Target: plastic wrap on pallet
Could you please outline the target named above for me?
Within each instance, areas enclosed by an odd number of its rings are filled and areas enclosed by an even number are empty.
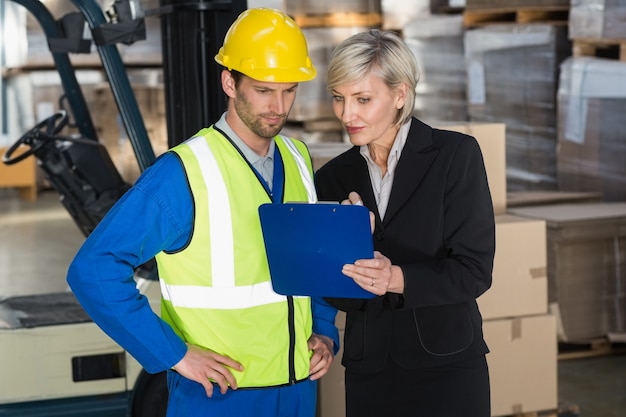
[[[558,94],[558,176],[559,188],[565,191],[601,191],[605,201],[626,201],[626,141],[624,137],[623,116],[626,112],[626,85],[623,81],[626,77],[626,62],[589,57],[574,57],[562,63]]]
[[[416,58],[420,74],[419,81],[416,90],[417,94],[416,98],[414,115],[421,119],[432,123],[438,121],[468,121],[466,90],[466,73],[464,63],[463,19],[461,15],[432,15],[413,20],[403,27],[402,31],[404,39]]]
[[[571,0],[571,4],[569,16],[569,35],[571,39],[626,39],[626,0]]]
[[[4,60],[3,65],[7,67],[17,67],[25,64],[28,58],[28,53],[29,43],[27,37],[26,23],[27,19],[26,9],[17,3],[7,2],[4,6],[4,13],[0,18],[2,32],[12,35],[11,42],[4,42],[2,50],[4,55],[3,58]]]
[[[366,27],[325,27],[321,28],[303,28],[303,32],[307,40],[310,57],[318,72],[317,77],[310,81],[299,84],[296,98],[288,119],[294,121],[304,121],[331,118],[335,118],[332,108],[331,96],[326,90],[326,76],[331,52],[339,43],[353,34],[368,30]]]
[[[468,113],[470,121],[485,122],[504,122],[507,126],[507,189],[511,191],[556,190],[557,186],[556,171],[556,99],[559,65],[570,54],[571,45],[567,37],[567,28],[545,24],[523,24],[501,25],[495,24],[464,32],[467,78]]]
[[[381,0],[344,0],[340,1],[330,0],[291,0],[285,2],[285,12],[291,15],[320,15],[336,13],[381,13]]]
[[[496,8],[502,8],[506,7],[510,8],[535,7],[552,7],[569,6],[569,0],[466,0],[465,3],[467,9]]]
[[[383,29],[390,30],[398,30],[402,28],[408,23],[414,19],[424,16],[428,16],[430,14],[431,0],[381,0],[381,6],[383,17]]]
[[[258,8],[260,7],[271,8],[279,10],[285,10],[285,7],[288,2],[287,0],[247,0],[247,8]]]

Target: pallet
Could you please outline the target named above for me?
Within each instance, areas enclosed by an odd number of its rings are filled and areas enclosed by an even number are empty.
[[[296,15],[292,17],[301,28],[326,27],[356,27],[360,26],[369,27],[378,27],[382,25],[383,21],[381,13],[369,12],[371,13],[342,12],[335,13],[314,15]]]
[[[569,13],[569,7],[557,6],[547,7],[528,7],[510,8],[504,7],[500,8],[478,9],[466,9],[463,13],[464,26],[467,28],[478,27],[490,24],[505,23],[540,23],[556,25],[568,25]]]
[[[613,343],[607,338],[599,338],[597,339],[575,342],[559,342],[559,348],[558,359],[561,360],[577,359],[595,357],[615,354],[626,353],[626,343]]]
[[[572,42],[572,55],[575,57],[581,57],[585,56],[615,59],[626,63],[626,40],[618,39],[619,40],[603,39],[574,39]]]
[[[558,406],[558,417],[580,417],[580,409],[578,405],[565,401],[560,400]]]
[[[559,417],[559,415],[558,410],[546,410],[542,411],[524,412],[513,414],[505,417]]]
[[[547,410],[528,412],[522,412],[511,415],[506,417],[579,417],[580,410],[578,406],[574,404],[568,402],[560,401],[557,409]]]
[[[36,201],[38,196],[37,191],[37,174],[36,161],[34,156],[30,156],[25,159],[13,165],[6,165],[0,161],[0,188],[5,188],[16,189],[20,198],[30,201]],[[19,156],[24,152],[28,150],[27,146],[23,145],[14,152],[13,157]],[[5,155],[7,149],[0,146],[0,155]]]
[[[439,6],[435,8],[432,10],[432,14],[443,14],[456,15],[461,14],[466,10],[465,7],[450,6],[442,5],[444,6]]]

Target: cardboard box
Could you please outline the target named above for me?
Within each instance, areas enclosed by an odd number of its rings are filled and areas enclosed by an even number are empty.
[[[496,320],[485,320],[484,325],[485,338],[491,351],[487,356],[491,380],[492,416],[503,416],[525,412],[557,409],[557,346],[555,318],[549,314]],[[327,374],[319,382],[317,417],[345,417],[345,396],[344,369],[340,362],[343,351],[340,351]],[[337,325],[340,330],[340,340],[343,340],[345,314],[340,312],[337,319]]]
[[[13,165],[6,165],[0,161],[0,188],[14,188],[18,189],[20,197],[32,201],[37,200],[37,186],[36,163],[34,156],[31,156]],[[24,146],[19,148],[12,154],[12,158],[17,157],[30,148]],[[8,148],[0,148],[0,155],[4,156]]]
[[[492,287],[477,300],[484,319],[504,318],[529,315],[546,314],[548,309],[547,256],[546,223],[542,220],[537,220],[511,215],[496,216],[496,252],[494,262],[493,278]]]
[[[479,144],[482,152],[486,170],[494,208],[495,214],[503,214],[506,212],[507,190],[506,165],[506,142],[505,134],[506,128],[504,123],[477,123],[447,124],[443,123],[432,127],[461,132],[475,137]]]
[[[547,230],[548,274],[548,294],[549,308],[558,319],[558,339],[568,342],[575,342],[606,337],[609,333],[624,333],[624,319],[626,315],[626,241],[626,203],[622,202],[562,204],[511,209],[512,214],[546,221]]]
[[[558,403],[557,382],[558,378],[557,367],[557,352],[556,319],[550,315],[539,315],[497,320],[484,321],[484,336],[491,351],[487,356],[491,382],[491,394],[492,416],[520,415],[524,413],[551,410],[556,410]]]

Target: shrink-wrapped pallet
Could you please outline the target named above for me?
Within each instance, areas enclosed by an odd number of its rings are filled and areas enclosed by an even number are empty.
[[[468,112],[470,121],[485,122],[501,122],[507,125],[507,186],[509,191],[555,190],[557,186],[556,168],[556,95],[560,63],[572,52],[565,27],[542,24],[512,24],[508,25],[489,25],[482,28],[465,31],[465,52],[467,71]]]
[[[626,0],[571,0],[571,5],[569,19],[569,35],[571,39],[626,39]]]
[[[420,73],[415,104],[415,116],[425,121],[467,121],[466,73],[464,61],[463,24],[461,15],[432,15],[413,20],[403,28],[403,34],[405,41],[415,56]]]
[[[626,138],[624,137],[623,116],[626,112],[626,86],[623,81],[626,77],[626,62],[590,57],[575,57],[565,61],[562,66],[558,94],[558,147],[557,160],[559,188],[565,191],[578,191],[601,192],[605,201],[626,201]]]

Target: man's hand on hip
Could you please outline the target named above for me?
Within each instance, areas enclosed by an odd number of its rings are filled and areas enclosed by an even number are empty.
[[[243,366],[238,362],[230,358],[217,353],[194,345],[188,344],[188,350],[184,357],[175,365],[174,369],[183,376],[199,383],[203,385],[206,391],[208,397],[212,397],[214,386],[212,380],[219,386],[222,394],[226,393],[228,388],[237,389],[236,379],[230,370],[243,371]]]
[[[327,373],[333,361],[333,341],[329,337],[320,335],[313,334],[309,339],[308,344],[309,349],[312,351],[312,356],[310,362],[310,380],[317,380]]]

